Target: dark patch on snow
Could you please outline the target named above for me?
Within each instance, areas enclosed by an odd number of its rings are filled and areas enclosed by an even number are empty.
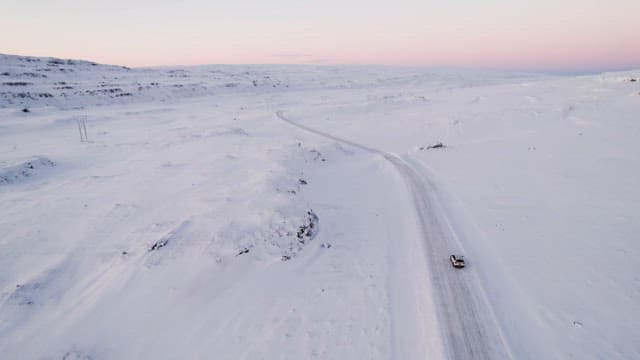
[[[167,246],[171,241],[175,240],[181,236],[183,232],[190,224],[189,220],[183,221],[180,225],[176,227],[167,234],[158,240],[149,248],[149,252],[157,250]]]
[[[52,66],[63,65],[65,64],[65,61],[61,59],[55,58],[51,58],[48,62],[47,64]],[[70,59],[69,61],[71,66],[73,63]]]
[[[309,210],[305,216],[303,224],[299,226],[297,231],[295,235],[297,241],[290,246],[288,250],[287,254],[282,256],[282,260],[285,261],[291,259],[316,237],[319,231],[319,220],[317,215],[312,211],[314,210]]]
[[[577,328],[581,328],[583,327],[583,323],[579,321],[573,321],[573,326]]]
[[[304,244],[308,241],[313,239],[317,233],[317,226],[318,218],[316,214],[311,210],[309,210],[305,219],[305,223],[300,226],[297,232],[296,237],[298,238],[298,242]]]
[[[419,147],[419,150],[424,150],[437,149],[441,149],[446,147],[442,142],[438,142],[431,145],[425,147],[423,146]]]
[[[272,227],[273,234],[278,238],[265,239],[268,245],[272,245],[278,248],[278,256],[280,256],[282,261],[287,261],[294,258],[308,245],[312,242],[319,232],[319,220],[317,215],[311,209],[302,217],[296,217],[290,222],[284,219],[282,223],[273,224]],[[293,224],[299,224],[292,227]]]
[[[76,350],[70,350],[63,355],[62,360],[93,360],[93,357],[83,352]]]
[[[157,241],[150,247],[149,251],[159,250],[167,245],[169,241],[169,237],[165,237]]]
[[[312,155],[313,153],[313,161],[320,161],[325,162],[326,160],[326,158],[318,151],[314,149],[313,149],[309,151]]]
[[[16,290],[10,295],[9,300],[18,305],[33,305],[34,303],[32,293],[38,290],[41,286],[41,284],[37,282],[33,283],[23,284],[16,284]]]
[[[46,78],[48,77],[44,74],[42,74],[31,72],[25,72],[18,75],[21,76],[36,78]]]
[[[100,95],[111,94],[121,93],[124,91],[120,88],[101,88],[103,89],[91,90],[85,90],[85,93],[89,94],[94,96],[100,94]]]
[[[52,94],[48,93],[36,93],[26,92],[12,93],[2,92],[4,93],[0,93],[0,95],[6,96],[10,96],[14,98],[23,99],[29,99],[34,100],[44,98],[51,98],[55,97]]]

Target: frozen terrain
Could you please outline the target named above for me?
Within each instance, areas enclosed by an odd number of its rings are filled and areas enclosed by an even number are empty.
[[[527,359],[640,359],[640,241],[640,71],[577,77],[384,67],[226,66],[132,69],[80,61],[0,55],[0,359],[173,359],[196,358],[237,359],[425,359],[504,358]],[[468,266],[458,271],[448,264],[448,253],[464,253]],[[77,119],[85,119],[89,142],[80,142]]]

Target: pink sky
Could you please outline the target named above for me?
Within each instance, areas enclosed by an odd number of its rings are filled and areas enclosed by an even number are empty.
[[[454,0],[450,1],[408,0],[385,1],[377,0],[333,0],[315,1],[273,0],[269,1],[247,0],[226,1],[184,0],[180,2],[164,0],[146,0],[76,1],[22,0],[4,4],[0,16],[0,53],[87,59],[104,63],[114,63],[132,66],[192,64],[241,63],[387,64],[392,65],[447,66],[527,70],[570,71],[633,68],[640,68],[640,0],[559,0],[515,1],[497,0]]]

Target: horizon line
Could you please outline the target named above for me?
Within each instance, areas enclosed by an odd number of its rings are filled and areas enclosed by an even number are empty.
[[[502,72],[528,74],[536,74],[564,76],[594,75],[611,72],[640,71],[640,64],[628,66],[598,67],[588,68],[580,67],[572,68],[560,67],[556,68],[548,67],[531,68],[514,66],[506,67],[478,66],[468,66],[437,64],[424,65],[410,64],[359,63],[355,62],[347,62],[343,63],[337,62],[303,62],[281,63],[274,62],[254,63],[245,62],[229,63],[207,63],[187,64],[183,63],[173,64],[139,65],[128,65],[98,61],[87,58],[65,57],[46,55],[28,55],[0,52],[0,55],[31,58],[48,58],[64,60],[81,61],[107,66],[117,66],[135,69],[170,68],[181,67],[185,68],[190,67],[219,66],[305,66],[328,67],[355,67],[359,66],[399,68],[432,69],[470,71]]]

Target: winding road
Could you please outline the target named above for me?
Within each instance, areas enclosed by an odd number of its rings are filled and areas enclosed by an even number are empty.
[[[275,113],[279,119],[300,129],[362,150],[382,157],[391,163],[403,178],[413,199],[420,229],[424,242],[425,255],[428,267],[433,296],[446,357],[453,360],[474,359],[509,359],[513,357],[477,276],[474,272],[472,259],[465,269],[454,269],[449,262],[449,255],[453,253],[464,253],[462,246],[449,222],[432,183],[411,165],[396,155],[368,147],[297,123],[286,117],[281,110]]]

